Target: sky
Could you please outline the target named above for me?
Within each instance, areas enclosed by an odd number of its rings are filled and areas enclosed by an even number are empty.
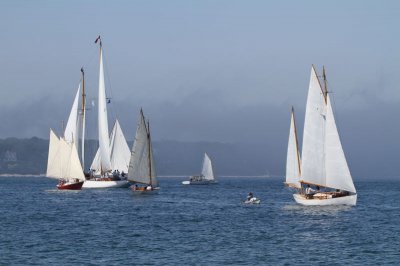
[[[302,131],[311,64],[321,70],[325,65],[334,103],[334,109],[345,152],[354,164],[374,163],[380,159],[380,167],[393,169],[399,148],[400,122],[400,33],[400,2],[395,0],[313,1],[222,0],[214,1],[175,0],[109,1],[94,0],[70,1],[38,1],[2,0],[0,4],[0,87],[2,103],[0,107],[0,138],[15,137],[22,138],[37,137],[48,138],[50,128],[61,130],[62,121],[66,122],[80,78],[80,69],[83,65],[86,72],[86,86],[89,103],[97,100],[99,49],[93,42],[100,33],[103,41],[107,95],[112,98],[109,107],[109,123],[118,118],[127,139],[133,139],[139,112],[141,106],[152,127],[153,139],[158,140],[276,143],[277,149],[286,149],[290,118],[290,108],[294,105],[300,133]],[[96,106],[89,105],[88,135],[95,138],[96,126],[95,118]]]

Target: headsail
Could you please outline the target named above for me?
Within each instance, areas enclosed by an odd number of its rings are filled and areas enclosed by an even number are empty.
[[[67,142],[70,143],[79,139],[78,134],[78,104],[80,93],[80,83],[71,109],[67,124],[64,133],[64,137]]]
[[[46,176],[56,178],[62,178],[69,179],[76,178],[81,180],[85,180],[84,179],[83,171],[80,163],[78,153],[74,142],[68,143],[64,138],[60,138],[56,136],[54,132],[50,129],[49,153],[48,156],[48,162]]]
[[[356,193],[356,189],[355,189],[342,146],[336,125],[331,103],[329,95],[327,97],[326,131],[325,147],[326,169],[326,186],[343,190],[351,192]]]
[[[299,181],[301,177],[300,161],[300,157],[298,145],[297,134],[295,119],[294,113],[294,109],[292,108],[291,116],[290,131],[289,135],[287,155],[286,166],[286,184],[293,187],[300,188],[301,186]]]
[[[61,178],[62,174],[61,173],[61,161],[59,157],[60,141],[59,139],[53,131],[51,128],[50,131],[49,146],[48,159],[46,175],[48,177],[57,178]]]
[[[213,172],[212,163],[206,152],[204,155],[204,157],[202,171],[202,176],[203,176],[205,180],[214,180],[214,176]]]
[[[127,173],[129,165],[130,157],[131,153],[119,123],[117,119],[112,130],[110,141],[111,157],[111,165],[113,170],[119,170],[122,174],[122,172]]]

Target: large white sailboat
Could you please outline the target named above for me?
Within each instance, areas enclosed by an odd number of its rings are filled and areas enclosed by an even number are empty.
[[[59,182],[57,186],[58,189],[67,190],[80,190],[83,184],[85,179],[81,163],[79,159],[77,144],[79,140],[78,133],[79,126],[78,117],[78,104],[80,92],[80,84],[75,97],[64,133],[64,137],[58,137],[51,128],[50,130],[49,149],[46,176],[49,177],[59,179]]]
[[[304,205],[356,205],[357,195],[341,143],[336,125],[331,103],[330,96],[328,92],[325,70],[323,68],[323,84],[320,80],[313,65],[312,67],[307,102],[304,126],[303,137],[302,155],[300,160],[294,116],[294,112],[292,111],[291,123],[288,146],[286,172],[286,184],[297,189],[298,193],[294,194],[294,198],[297,203]]]
[[[211,160],[207,154],[206,152],[204,155],[202,170],[201,175],[191,176],[188,181],[183,181],[182,184],[187,185],[199,185],[216,184],[217,182],[214,175],[213,170],[212,164]]]
[[[105,92],[105,87],[102,45],[100,36],[96,39],[96,43],[100,40],[100,65],[99,76],[98,99],[98,128],[99,146],[98,153],[93,161],[89,177],[88,178],[83,185],[83,188],[104,188],[129,187],[129,183],[124,176],[116,173],[121,173],[128,169],[123,167],[124,162],[120,163],[120,157],[124,158],[124,151],[126,155],[126,149],[124,150],[124,144],[127,147],[126,141],[122,133],[122,131],[117,120],[114,128],[111,141],[110,141],[108,128],[107,105],[107,100]]]
[[[149,122],[146,123],[144,115],[141,109],[137,130],[136,131],[134,143],[132,148],[129,166],[128,175],[128,180],[134,183],[131,187],[133,192],[144,192],[153,191],[158,189],[158,183],[155,168],[152,146],[150,131]]]

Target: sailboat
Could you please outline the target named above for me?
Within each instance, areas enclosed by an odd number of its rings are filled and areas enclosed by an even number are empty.
[[[140,115],[137,129],[136,131],[134,143],[132,148],[129,166],[128,175],[128,180],[134,183],[131,187],[133,192],[144,192],[153,191],[158,189],[158,183],[156,175],[151,139],[149,122],[146,123],[142,108],[141,108]]]
[[[323,82],[322,84],[313,65],[312,67],[306,109],[303,136],[302,155],[300,159],[297,136],[296,126],[294,118],[294,111],[292,108],[291,122],[288,145],[286,171],[286,184],[298,191],[293,195],[296,202],[302,205],[356,205],[357,198],[357,194],[341,143],[332,108],[330,96],[328,89],[325,68],[323,68]]]
[[[46,176],[49,177],[59,179],[59,182],[56,188],[63,190],[80,190],[84,182],[85,178],[83,172],[81,163],[79,159],[78,150],[76,144],[78,141],[78,104],[80,91],[80,87],[79,85],[75,98],[64,133],[64,137],[58,137],[51,128],[50,130],[49,149]]]
[[[110,141],[108,127],[107,104],[105,89],[102,43],[99,35],[95,42],[96,43],[100,40],[100,65],[99,76],[98,99],[98,125],[99,147],[98,153],[93,162],[89,176],[83,185],[83,188],[105,188],[128,187],[130,184],[125,177],[118,174],[120,170],[115,168],[120,157],[124,157],[123,153],[124,143],[127,147],[126,141],[122,133],[122,131],[117,120],[114,128],[111,143]],[[112,158],[115,158],[114,165],[112,162]],[[112,157],[112,151],[114,151],[114,156]],[[97,168],[93,168],[94,165]]]
[[[202,170],[201,175],[193,176],[191,176],[189,181],[183,181],[182,184],[187,185],[199,185],[216,184],[217,182],[214,176],[211,159],[209,157],[206,152],[204,155]]]

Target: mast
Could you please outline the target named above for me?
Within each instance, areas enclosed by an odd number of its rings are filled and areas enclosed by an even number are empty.
[[[148,160],[149,170],[150,182],[150,186],[152,183],[152,174],[151,167],[152,169],[151,160],[151,147],[150,142],[151,144],[150,130],[149,121],[148,119],[147,126],[147,136],[148,146],[147,144],[148,148]]]
[[[82,167],[83,171],[85,170],[84,157],[84,152],[85,134],[85,110],[86,98],[85,89],[84,70],[82,66],[81,70],[82,76],[82,106],[81,110],[82,120],[82,135],[81,142],[82,140],[81,147],[81,153]]]
[[[328,92],[327,81],[325,69],[324,65],[323,68],[323,72],[324,88],[324,92],[325,104],[327,104],[327,96]]]

